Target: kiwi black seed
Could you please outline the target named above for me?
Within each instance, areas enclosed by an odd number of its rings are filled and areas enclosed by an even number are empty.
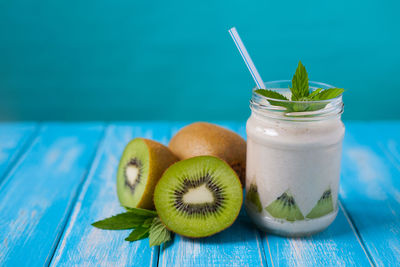
[[[124,169],[124,173],[125,185],[130,188],[130,189],[133,195],[136,185],[139,184],[143,174],[143,165],[140,159],[136,158],[132,158],[125,166]],[[136,178],[132,181],[131,177],[130,179],[129,170],[132,168],[137,170]]]
[[[142,138],[136,138],[129,143],[126,147],[121,158],[117,174],[117,192],[121,205],[131,208],[138,208],[153,209],[154,205],[152,199],[155,186],[165,169],[178,160],[166,146],[154,141]]]
[[[239,213],[243,198],[241,184],[236,173],[227,163],[220,159],[212,156],[200,156],[178,162],[169,167],[165,172],[156,187],[154,194],[154,202],[158,215],[167,228],[181,235],[191,237],[202,237],[212,235],[223,230],[231,225],[235,220]]]

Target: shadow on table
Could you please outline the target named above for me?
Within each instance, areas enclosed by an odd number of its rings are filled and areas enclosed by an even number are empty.
[[[225,230],[215,235],[208,237],[202,238],[195,240],[203,244],[216,244],[239,243],[242,245],[246,246],[250,243],[256,243],[258,238],[260,241],[260,236],[258,231],[254,225],[248,220],[240,216],[234,223],[234,224]]]

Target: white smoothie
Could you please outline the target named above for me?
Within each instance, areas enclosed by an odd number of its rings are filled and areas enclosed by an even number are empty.
[[[337,199],[339,183],[342,142],[345,130],[339,115],[320,120],[304,121],[277,119],[253,110],[252,114],[247,122],[247,151],[246,190],[247,194],[252,186],[251,201],[247,196],[245,204],[247,212],[260,228],[280,234],[294,236],[300,236],[314,233],[323,230],[333,221],[337,213]],[[292,205],[291,213],[296,214],[288,219],[282,210],[287,208],[287,205]],[[317,212],[325,210],[328,204],[333,207],[323,214]],[[256,189],[259,200],[254,201],[254,193]],[[322,204],[315,209],[316,205],[323,199]],[[291,197],[291,203],[286,204]],[[331,108],[329,104],[325,109]]]

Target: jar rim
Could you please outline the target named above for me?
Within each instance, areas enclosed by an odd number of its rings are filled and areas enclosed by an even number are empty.
[[[250,108],[259,115],[280,120],[310,121],[327,119],[336,117],[340,117],[343,112],[342,94],[334,98],[326,100],[302,101],[283,100],[264,96],[255,92],[258,88],[253,88],[252,97],[250,103]],[[291,81],[289,80],[277,80],[273,81],[265,82],[265,87],[277,92],[284,91],[284,90],[289,94]],[[324,108],[299,111],[293,111],[289,110],[283,105],[277,105],[277,103],[297,105],[320,105]],[[334,88],[332,85],[319,82],[309,81],[309,87],[314,90],[321,88],[324,90]]]
[[[342,94],[334,98],[326,100],[313,100],[309,101],[289,100],[284,100],[273,98],[267,97],[259,94],[255,92],[259,88],[255,87],[253,89],[253,97],[255,95],[263,99],[282,102],[283,103],[329,103],[342,98]],[[323,83],[321,82],[309,81],[310,88],[321,88],[324,90],[332,88],[336,88],[335,87],[329,84]],[[264,82],[266,89],[268,89],[267,85],[275,83],[291,83],[291,80],[276,80],[272,81]],[[317,86],[310,86],[312,85],[319,85]],[[278,88],[282,90],[285,88]],[[277,89],[277,88],[273,88],[273,89]]]

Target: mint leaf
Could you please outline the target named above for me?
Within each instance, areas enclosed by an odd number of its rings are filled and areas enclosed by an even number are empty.
[[[323,89],[321,88],[319,88],[317,89],[311,93],[308,97],[309,100],[314,100],[314,96],[315,98]]]
[[[107,230],[121,230],[130,229],[141,226],[148,218],[149,217],[138,215],[132,212],[125,212],[127,213],[122,213],[103,220],[98,221],[92,224],[94,227]]]
[[[135,214],[139,216],[150,217],[156,217],[157,215],[156,211],[150,210],[145,209],[137,208],[124,207],[127,211]]]
[[[275,99],[284,100],[289,100],[286,97],[279,93],[275,91],[264,89],[256,89],[255,92],[266,97]]]
[[[307,100],[297,100],[302,102],[291,103],[291,110],[289,111],[298,112],[308,111],[310,104]]]
[[[149,218],[147,219],[146,219],[142,225],[142,227],[150,227],[152,224],[154,218]]]
[[[126,241],[130,241],[131,242],[139,240],[145,238],[149,236],[150,227],[144,227],[140,226],[133,230],[127,238],[125,238]]]
[[[332,99],[339,96],[340,95],[344,92],[344,90],[339,88],[332,88],[323,90],[322,88],[319,88],[314,91],[307,97],[303,100],[308,101],[314,101],[327,100]],[[314,111],[322,109],[328,104],[326,103],[315,103],[311,102],[307,103],[296,103],[295,107],[292,109],[295,111]]]
[[[154,246],[158,246],[162,244],[171,240],[171,232],[162,224],[161,220],[157,217],[153,219],[153,221],[151,227],[150,226],[149,239],[150,247]]]
[[[280,100],[284,100],[288,101],[289,99],[286,98],[286,97],[279,93],[275,91],[264,89],[258,89],[254,91],[261,95],[266,97],[275,99]],[[267,100],[271,105],[280,106],[287,108],[289,103],[280,101],[275,101],[267,99],[269,100]]]
[[[299,98],[305,97],[309,95],[309,91],[308,76],[307,72],[305,68],[302,64],[300,60],[299,63],[295,73],[292,79],[292,88],[290,88],[292,93],[292,98],[291,100],[295,101],[301,99]]]
[[[329,89],[323,90],[315,96],[314,96],[313,100],[327,100],[335,98],[341,95],[344,91],[344,89],[338,88],[331,88]]]

